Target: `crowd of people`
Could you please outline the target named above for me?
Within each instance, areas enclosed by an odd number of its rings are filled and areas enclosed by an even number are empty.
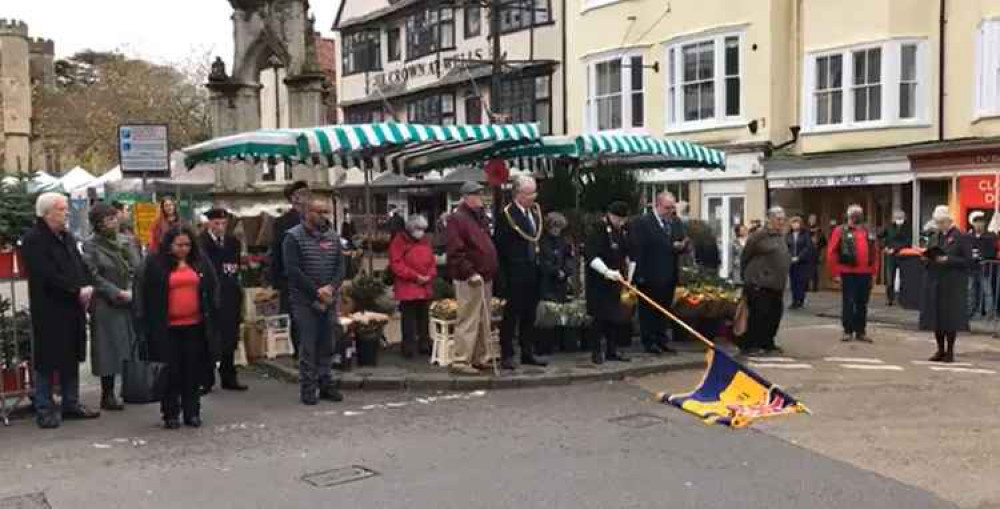
[[[675,354],[673,328],[666,315],[624,292],[624,281],[670,311],[685,259],[693,258],[716,270],[721,263],[717,244],[700,240],[696,222],[687,222],[670,192],[658,193],[647,210],[635,210],[625,201],[610,202],[596,224],[588,225],[579,244],[567,237],[569,221],[557,212],[544,213],[537,201],[537,183],[528,175],[513,178],[512,199],[492,221],[484,208],[483,185],[468,181],[460,187],[460,205],[438,219],[434,243],[428,238],[429,220],[420,214],[390,214],[389,268],[401,314],[402,355],[407,358],[430,355],[429,312],[436,278],[444,274],[452,284],[458,306],[450,371],[462,375],[478,375],[491,368],[488,348],[493,319],[490,299],[495,295],[505,300],[500,327],[500,369],[547,365],[547,356],[575,341],[564,327],[542,332],[535,325],[540,302],[568,303],[574,281],[582,274],[587,313],[594,322],[588,344],[593,364],[630,361],[619,347],[630,344],[633,318],[637,308],[641,347],[652,355]],[[199,234],[181,219],[175,201],[162,199],[157,220],[144,249],[125,224],[123,207],[96,203],[88,215],[93,234],[81,247],[67,228],[68,202],[64,195],[45,192],[36,201],[37,224],[23,239],[34,331],[35,408],[39,427],[57,428],[63,419],[89,419],[100,415],[80,403],[78,366],[85,358],[89,323],[91,370],[101,381],[101,410],[123,411],[120,389],[124,365],[141,351],[151,360],[166,364],[166,383],[160,406],[164,427],[202,426],[200,397],[213,389],[217,370],[222,389],[245,392],[232,361],[240,337],[244,292],[239,278],[242,245],[228,230],[229,212],[215,207],[206,213],[207,223]],[[784,311],[784,293],[790,285],[792,310],[805,306],[807,289],[816,287],[821,260],[841,289],[843,341],[872,342],[867,330],[868,301],[883,253],[894,274],[897,255],[912,244],[904,214],[896,212],[893,225],[878,235],[866,225],[862,207],[853,204],[846,212],[846,221],[825,235],[815,216],[787,218],[781,206],[768,209],[766,221],[737,226],[731,248],[731,279],[742,287],[748,310],[746,334],[737,342],[744,355],[781,353],[775,341]],[[332,369],[340,290],[345,277],[354,226],[347,217],[339,233],[332,221],[332,200],[314,196],[305,182],[294,182],[284,190],[291,209],[275,221],[271,250],[271,282],[278,291],[281,312],[291,316],[291,334],[300,374],[300,402],[342,401]],[[952,362],[957,332],[968,329],[968,287],[991,284],[968,276],[974,261],[996,254],[996,239],[983,232],[980,217],[972,217],[973,233],[962,234],[943,205],[934,211],[934,232],[926,240],[924,300],[919,325],[934,332],[939,349],[931,360]],[[61,384],[62,407],[54,405],[52,384]],[[895,299],[890,281],[889,303]],[[994,251],[984,252],[991,239]]]

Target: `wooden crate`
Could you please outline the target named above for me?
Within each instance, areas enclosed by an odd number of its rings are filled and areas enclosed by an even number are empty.
[[[430,333],[432,344],[431,364],[445,367],[451,364],[453,355],[455,328],[457,320],[444,320],[430,317]],[[491,333],[487,346],[487,361],[499,360],[500,354],[499,334],[500,320],[494,318],[491,324]]]

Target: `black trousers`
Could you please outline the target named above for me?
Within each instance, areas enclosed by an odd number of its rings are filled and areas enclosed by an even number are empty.
[[[515,282],[507,295],[507,301],[504,307],[503,318],[500,331],[501,355],[503,359],[508,360],[512,359],[514,355],[514,336],[517,335],[522,359],[534,355],[534,347],[536,335],[535,322],[537,305],[539,301],[537,286],[537,279]]]
[[[631,324],[627,323],[620,323],[604,320],[596,320],[595,326],[600,335],[593,338],[591,345],[592,352],[599,353],[602,351],[602,338],[604,343],[604,351],[608,357],[616,354],[618,346],[631,334]]]
[[[871,288],[872,278],[871,274],[842,274],[842,323],[845,334],[863,335],[866,333],[868,306]]]
[[[201,324],[190,326],[170,327],[168,332],[169,342],[166,361],[168,381],[166,391],[161,401],[161,412],[164,419],[177,419],[182,411],[187,418],[198,416],[200,412],[200,386],[203,379],[204,367],[207,363],[208,350],[207,339]]]
[[[668,341],[667,329],[669,325],[668,318],[659,311],[640,300],[638,308],[641,342],[644,347],[659,346],[665,346]],[[640,285],[639,290],[668,310],[673,312],[673,303],[675,291],[675,285]]]
[[[767,349],[775,347],[775,337],[778,331],[783,314],[783,295],[780,291],[757,287],[747,287],[748,320],[746,337],[743,346],[744,350],[761,348]]]
[[[790,271],[790,282],[793,304],[801,305],[805,302],[807,288],[809,283],[809,279],[813,270],[811,264],[801,263],[803,264],[792,264]]]
[[[401,318],[401,326],[402,348],[404,352],[413,353],[416,351],[418,346],[430,346],[429,323],[429,308],[430,302],[426,300],[410,300],[400,302]]]

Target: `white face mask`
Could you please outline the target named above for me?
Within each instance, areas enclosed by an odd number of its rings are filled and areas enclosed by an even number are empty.
[[[905,219],[897,219],[894,221],[896,225],[901,226],[905,223]]]
[[[417,230],[410,233],[413,238],[418,240],[423,238],[425,234],[425,231],[421,230]]]

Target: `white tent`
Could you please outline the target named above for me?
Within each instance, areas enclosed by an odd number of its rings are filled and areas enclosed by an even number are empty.
[[[79,188],[83,188],[97,179],[94,176],[86,170],[79,166],[77,166],[69,171],[57,180],[65,191],[71,192]]]
[[[45,172],[40,172],[28,183],[28,191],[32,193],[47,191],[61,191],[59,179]]]

